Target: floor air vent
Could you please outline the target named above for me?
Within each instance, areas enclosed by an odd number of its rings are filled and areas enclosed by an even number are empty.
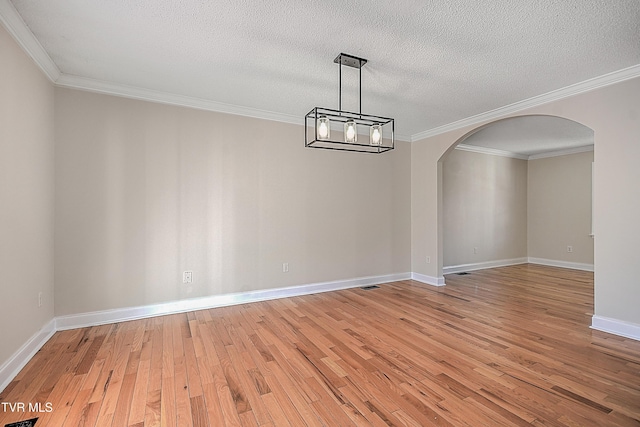
[[[34,427],[38,419],[39,418],[33,418],[33,419],[22,421],[17,422],[9,424],[6,424],[5,427]]]
[[[461,272],[457,273],[457,275],[468,275],[471,273],[465,272]]]
[[[380,287],[376,285],[369,285],[371,286],[365,286],[360,288],[363,290],[368,290],[377,289]]]

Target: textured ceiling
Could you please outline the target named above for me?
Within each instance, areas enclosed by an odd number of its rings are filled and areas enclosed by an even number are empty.
[[[396,133],[409,136],[615,71],[640,64],[640,2],[636,0],[493,0],[489,1],[287,0],[256,1],[162,0],[12,0],[12,4],[63,75],[79,77],[300,117],[316,106],[338,108],[338,66],[332,61],[340,51],[369,59],[363,70],[362,112],[396,118]],[[344,109],[357,109],[357,74],[354,69],[343,68]]]

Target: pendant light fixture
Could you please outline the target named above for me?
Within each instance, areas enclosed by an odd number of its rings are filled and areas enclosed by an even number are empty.
[[[366,114],[362,114],[362,67],[367,63],[365,59],[342,53],[333,61],[340,65],[339,82],[339,110],[316,107],[305,116],[305,147],[372,153],[381,153],[394,149],[394,119]],[[342,110],[342,66],[347,66],[359,69],[359,109],[357,113]],[[362,136],[359,141],[359,131],[367,132]],[[332,136],[332,126],[334,131]]]

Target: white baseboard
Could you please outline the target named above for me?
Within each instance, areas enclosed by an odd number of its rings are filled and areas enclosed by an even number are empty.
[[[605,332],[640,341],[640,324],[637,324],[616,319],[593,315],[591,328],[597,330]]]
[[[106,324],[177,313],[226,306],[290,297],[351,288],[404,280],[411,278],[411,273],[400,273],[388,275],[365,277],[281,288],[260,290],[220,295],[135,307],[100,311],[56,317],[56,323],[57,330],[65,330]]]
[[[445,286],[445,281],[444,277],[434,277],[413,272],[412,271],[410,279],[434,286]]]
[[[525,256],[521,258],[510,259],[502,260],[490,261],[478,263],[464,264],[460,265],[443,267],[443,274],[445,275],[455,273],[477,270],[499,267],[522,264],[529,262]]]
[[[590,264],[570,262],[531,257],[522,257],[524,258],[519,258],[484,262],[444,267],[443,272],[444,275],[461,272],[468,271],[522,264],[527,263],[580,270],[594,272],[594,265]]]
[[[4,390],[39,350],[53,335],[56,331],[56,324],[54,318],[46,324],[34,335],[15,353],[0,367],[0,392]]]
[[[434,277],[412,272],[378,276],[374,276],[273,289],[260,290],[215,296],[144,306],[94,312],[58,317],[51,320],[0,367],[0,393],[8,385],[56,331],[72,329],[184,312],[196,310],[290,297],[384,283],[410,279],[434,286],[445,286],[445,277]],[[640,341],[640,325],[609,318],[593,315],[591,328]]]
[[[57,317],[53,319],[20,348],[15,354],[0,367],[0,393],[8,385],[35,354],[50,338],[57,331],[93,326],[164,315],[217,307],[234,305],[331,291],[411,279],[411,273],[398,273],[388,275],[374,276],[326,282],[281,288],[260,290],[214,296],[143,306],[92,312]]]
[[[594,265],[592,264],[581,263],[562,261],[545,259],[539,258],[529,257],[528,260],[529,263],[557,267],[579,270],[594,272]]]

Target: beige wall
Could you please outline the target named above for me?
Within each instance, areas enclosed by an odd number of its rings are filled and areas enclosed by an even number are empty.
[[[53,112],[54,92],[53,87],[31,60],[0,25],[0,366],[49,321],[53,318],[53,256],[54,156],[53,152],[54,116]],[[43,306],[38,308],[38,295],[43,292]]]
[[[189,298],[410,271],[410,144],[400,142],[397,149],[381,156],[304,148],[304,134],[301,126],[182,108],[58,88],[56,92],[56,249],[55,253],[56,315],[61,315],[148,304]],[[194,270],[194,282],[191,289],[182,283],[183,270]],[[289,273],[282,273],[282,262],[289,263]]]
[[[459,150],[453,150],[442,159],[443,229],[443,266],[447,267],[528,257],[560,262],[593,265],[593,239],[591,235],[591,176],[593,152],[589,152],[538,159],[528,161]],[[567,246],[572,246],[573,252],[567,253]]]
[[[635,162],[640,156],[640,77],[522,111],[516,115],[537,114],[548,114],[573,120],[594,130],[595,153],[594,190],[595,313],[599,316],[640,324],[640,310],[636,307],[640,297],[640,265],[637,261],[637,242],[640,233],[640,188],[640,169]],[[441,198],[441,157],[464,136],[482,126],[485,122],[423,139],[412,144],[411,174],[412,240],[412,272],[438,278],[442,276],[442,244],[443,240]],[[425,256],[431,256],[431,264],[425,262]]]
[[[594,261],[594,240],[591,236],[591,211],[592,187],[591,183],[593,151],[555,157],[530,160],[528,171],[528,257],[592,265]],[[567,252],[567,246],[572,246],[573,252]]]
[[[443,204],[443,264],[447,267],[527,257],[527,161],[523,160],[459,150],[453,150],[447,155],[442,164]]]
[[[57,92],[4,30],[0,29],[0,244],[0,364],[53,317],[53,273],[55,264],[55,313],[60,315],[223,293],[374,275],[411,271],[436,278],[442,276],[443,250],[442,156],[464,135],[477,129],[483,122],[409,144],[399,143],[398,149],[388,155],[373,156],[302,149],[301,127],[147,103],[57,88]],[[595,130],[595,314],[640,324],[640,289],[636,247],[640,230],[640,168],[636,168],[640,152],[640,78],[636,78],[524,111],[518,114],[549,114],[574,120]],[[180,281],[184,268],[196,272],[191,293]],[[44,292],[44,307],[37,309],[37,293]],[[290,263],[290,273],[281,273],[282,261]]]

